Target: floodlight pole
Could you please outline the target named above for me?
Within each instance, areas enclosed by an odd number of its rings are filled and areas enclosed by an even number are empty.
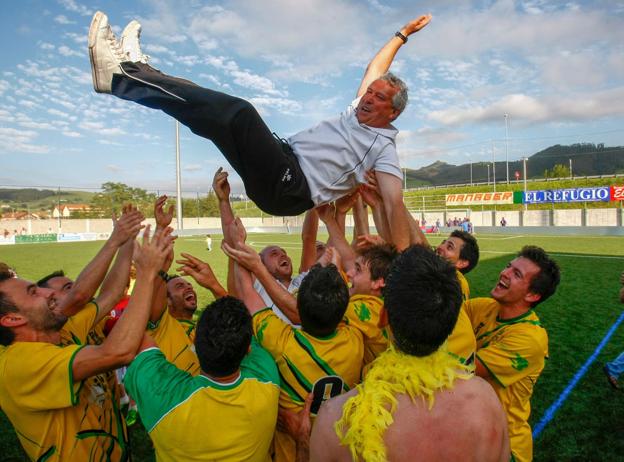
[[[176,131],[176,192],[177,196],[176,200],[177,210],[177,230],[182,230],[183,228],[182,206],[181,189],[180,155],[179,130],[179,123],[176,119],[175,125]]]
[[[508,114],[506,113],[504,114],[505,124],[505,145],[506,167],[506,183],[509,184],[509,170],[508,149]]]
[[[570,157],[569,161],[570,177],[570,179],[573,179],[572,161],[572,160]]]
[[[493,170],[492,172],[493,180],[493,191],[496,192],[496,170],[495,172],[496,166],[495,153],[494,140],[492,140],[492,152],[493,162],[492,166]]]

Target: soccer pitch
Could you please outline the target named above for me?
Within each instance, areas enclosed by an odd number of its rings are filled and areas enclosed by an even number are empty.
[[[534,460],[621,460],[624,452],[624,395],[609,388],[602,370],[602,364],[624,350],[624,326],[619,326],[599,354],[596,350],[624,310],[618,299],[620,273],[624,270],[624,237],[570,236],[477,235],[481,253],[480,264],[467,276],[473,297],[488,295],[496,280],[499,272],[523,245],[531,244],[543,247],[560,263],[563,278],[556,294],[536,310],[548,332],[550,357],[533,393],[531,424],[534,429],[541,423],[546,425],[534,441]],[[0,247],[0,260],[12,265],[21,277],[34,280],[56,269],[64,269],[69,277],[75,278],[81,269],[95,254],[104,242],[28,244]],[[183,252],[188,252],[210,263],[216,275],[225,287],[227,259],[219,249],[220,236],[213,236],[213,250],[208,253],[203,237],[178,238],[175,246],[176,256]],[[300,238],[295,234],[249,234],[247,241],[257,249],[273,243],[282,246],[292,258],[294,269],[298,268],[301,251]],[[25,461],[14,432],[4,414],[0,413],[0,461]],[[150,445],[138,424],[131,431],[134,460],[154,460]],[[203,306],[212,300],[210,293],[200,287],[198,291],[199,305]],[[435,245],[442,240],[443,236],[429,236],[430,242]],[[560,405],[554,413],[548,409],[559,400]],[[576,386],[563,393],[576,376]],[[544,419],[546,413],[552,419]],[[170,272],[176,268],[175,262]]]

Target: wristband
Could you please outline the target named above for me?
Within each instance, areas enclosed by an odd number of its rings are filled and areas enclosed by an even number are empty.
[[[169,280],[170,279],[169,276],[166,272],[161,269],[161,270],[158,271],[158,275],[163,281],[167,283]]]
[[[399,31],[398,30],[395,34],[396,37],[400,38],[403,42],[404,44],[407,43],[408,39],[408,37],[403,34]]]

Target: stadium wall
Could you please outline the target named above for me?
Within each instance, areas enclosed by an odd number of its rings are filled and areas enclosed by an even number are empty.
[[[589,234],[619,234],[623,230],[624,210],[619,207],[609,209],[567,209],[512,211],[485,211],[463,210],[439,211],[411,213],[414,217],[422,222],[424,217],[428,226],[433,226],[438,219],[444,225],[448,219],[469,217],[474,227],[485,229],[499,229],[501,220],[504,217],[507,224],[506,228],[535,228],[531,233],[552,228],[572,228],[582,234],[579,228],[586,228]],[[17,235],[70,234],[81,234],[96,235],[98,239],[106,238],[112,229],[112,221],[108,219],[83,219],[11,220],[1,219],[0,224],[0,241],[4,240],[4,230],[8,231],[10,238]],[[301,226],[303,217],[266,217],[242,218],[245,227],[252,232],[263,232],[285,230],[295,232]],[[206,217],[202,218],[184,218],[182,231],[177,234],[193,235],[222,232],[219,217]],[[353,226],[352,216],[348,216],[346,226]],[[154,219],[148,219],[145,223],[155,224]],[[177,223],[174,218],[172,226],[177,229]],[[370,225],[374,225],[371,217],[369,217]]]

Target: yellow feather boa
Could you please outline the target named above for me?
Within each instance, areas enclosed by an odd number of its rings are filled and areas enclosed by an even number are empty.
[[[457,378],[466,379],[470,378],[473,367],[462,365],[448,353],[445,343],[438,351],[426,357],[418,357],[405,354],[395,349],[393,344],[375,360],[364,380],[357,388],[358,394],[350,398],[344,405],[341,419],[336,423],[334,428],[342,444],[349,447],[354,461],[361,460],[369,462],[387,461],[385,445],[383,439],[385,431],[393,423],[393,414],[396,409],[398,394],[407,394],[414,403],[417,397],[428,400],[429,409],[433,408],[435,391],[451,388]]]

